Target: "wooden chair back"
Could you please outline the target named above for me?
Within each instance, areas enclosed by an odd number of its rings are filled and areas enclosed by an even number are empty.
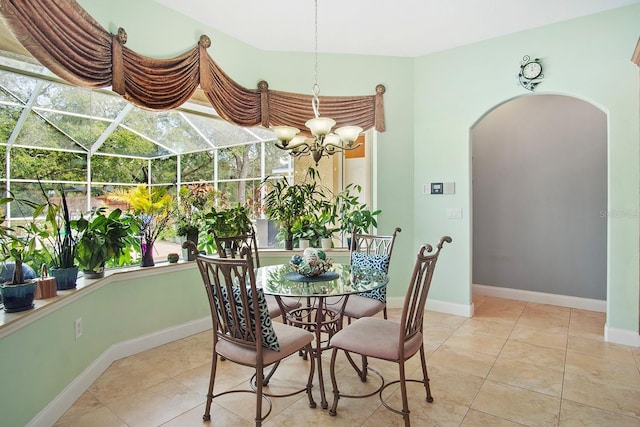
[[[376,255],[383,254],[388,255],[390,261],[396,237],[399,232],[401,232],[401,228],[396,227],[391,235],[382,235],[362,234],[356,233],[355,228],[351,235],[350,260],[352,257],[353,252],[365,253],[371,255]]]
[[[445,242],[451,243],[452,239],[448,236],[443,236],[437,246],[437,251],[432,254],[433,248],[428,244],[424,245],[419,249],[413,271],[405,297],[400,324],[403,325],[400,335],[400,342],[410,340],[414,335],[423,331],[423,321],[426,302],[436,264],[442,248]],[[403,352],[405,347],[401,345],[399,348]],[[405,359],[402,353],[399,358],[401,360]]]
[[[219,237],[214,230],[211,231],[214,237],[219,257],[224,258],[236,258],[244,248],[248,248],[253,260],[253,264],[256,268],[260,267],[260,262],[257,244],[257,240],[255,234],[255,230],[252,226],[250,233],[240,235],[225,237]]]
[[[225,340],[235,344],[255,349],[259,356],[262,352],[262,335],[256,283],[252,258],[248,254],[248,248],[243,248],[238,258],[224,258],[200,255],[196,256],[196,261],[201,274],[208,298],[213,322],[214,336],[214,349],[218,340]]]

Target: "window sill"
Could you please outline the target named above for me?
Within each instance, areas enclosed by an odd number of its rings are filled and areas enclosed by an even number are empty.
[[[166,274],[168,270],[177,271],[197,268],[195,262],[178,261],[178,263],[158,262],[154,267],[144,267],[134,266],[106,270],[104,278],[94,279],[87,279],[79,276],[75,289],[57,291],[57,296],[46,299],[34,300],[35,308],[15,313],[7,313],[0,309],[0,339],[5,337],[76,300],[109,284],[135,278]],[[261,264],[268,265],[284,262],[294,254],[302,252],[302,248],[293,250],[275,249],[260,249],[260,256]],[[344,248],[335,248],[325,251],[327,255],[337,261],[342,258],[348,257],[349,251]]]
[[[196,264],[192,262],[180,262],[173,264],[166,262],[158,263],[153,267],[144,267],[134,266],[106,270],[104,278],[94,279],[87,279],[79,276],[75,289],[57,290],[57,296],[46,299],[34,300],[34,308],[20,312],[10,313],[0,310],[0,339],[1,339],[36,321],[58,309],[81,298],[86,295],[99,289],[108,284],[142,276],[149,276],[165,274],[168,268],[172,271],[196,268]]]

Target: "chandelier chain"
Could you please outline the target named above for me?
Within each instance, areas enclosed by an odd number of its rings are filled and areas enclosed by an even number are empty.
[[[314,47],[314,59],[315,63],[314,68],[314,78],[313,93],[312,106],[315,117],[320,117],[319,108],[320,104],[319,95],[320,90],[318,82],[318,0],[314,0],[314,30],[315,28],[314,39],[315,42]]]
[[[275,145],[280,149],[289,151],[290,155],[295,157],[306,156],[311,156],[317,166],[322,157],[329,157],[334,154],[358,148],[362,143],[353,144],[363,129],[358,126],[342,126],[336,129],[334,134],[331,130],[337,121],[327,117],[321,117],[319,113],[320,101],[319,97],[320,89],[318,81],[318,0],[314,0],[314,83],[312,89],[312,107],[315,117],[306,121],[305,125],[310,131],[312,136],[298,135],[300,129],[284,125],[272,127],[276,134],[278,141]]]

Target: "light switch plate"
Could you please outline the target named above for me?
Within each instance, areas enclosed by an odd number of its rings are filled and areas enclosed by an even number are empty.
[[[462,219],[462,208],[447,208],[447,218],[450,219]]]
[[[443,194],[455,194],[455,182],[444,182],[443,185]]]

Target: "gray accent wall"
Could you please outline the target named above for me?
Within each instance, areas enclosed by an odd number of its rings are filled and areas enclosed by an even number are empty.
[[[607,137],[607,119],[605,113],[587,102],[567,96],[534,94],[517,98],[492,110],[472,129],[473,171],[473,283],[554,294],[604,300],[606,295]]]

